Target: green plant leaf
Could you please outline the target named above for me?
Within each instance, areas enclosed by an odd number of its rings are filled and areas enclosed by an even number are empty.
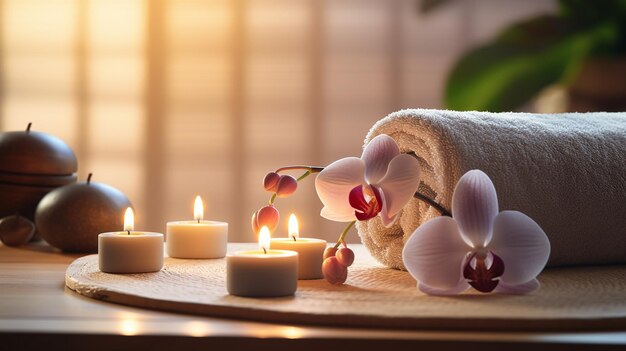
[[[554,16],[545,16],[515,25],[498,37],[495,42],[471,51],[458,62],[448,79],[445,100],[448,108],[460,110],[474,110],[507,111],[513,110],[531,98],[543,88],[558,81],[566,80],[574,69],[595,45],[610,34],[606,26],[601,26],[583,30],[573,27],[566,21]]]

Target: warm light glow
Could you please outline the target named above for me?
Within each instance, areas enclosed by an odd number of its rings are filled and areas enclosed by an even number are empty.
[[[134,214],[132,208],[128,207],[126,210],[124,218],[124,231],[133,231],[134,229]]]
[[[297,339],[303,337],[304,333],[303,329],[302,328],[294,327],[285,327],[283,328],[282,329],[282,335],[287,338],[290,339]]]
[[[271,238],[270,232],[267,226],[263,226],[260,231],[259,234],[259,238],[258,240],[260,249],[265,251],[269,250]]]
[[[288,234],[290,238],[298,239],[299,235],[299,227],[297,217],[292,213],[289,218],[288,225]]]
[[[194,219],[198,221],[202,221],[204,212],[203,203],[201,198],[198,194],[195,199],[194,210]]]
[[[208,324],[209,323],[197,321],[192,321],[185,324],[184,329],[187,334],[194,337],[202,337],[206,336],[210,334],[211,330]]]
[[[128,318],[130,319],[123,319],[120,324],[118,329],[120,334],[127,336],[137,335],[139,332],[139,327],[138,322],[134,319]]]

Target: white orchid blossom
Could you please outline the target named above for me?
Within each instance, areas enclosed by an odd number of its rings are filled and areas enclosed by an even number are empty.
[[[403,260],[406,268],[419,283],[419,289],[428,294],[437,295],[448,295],[461,293],[471,286],[482,292],[521,293],[531,292],[540,286],[536,278],[546,265],[550,251],[550,244],[546,235],[537,223],[523,213],[516,211],[503,211],[498,213],[498,202],[495,188],[489,177],[480,170],[472,170],[463,175],[457,184],[453,194],[452,205],[453,218],[447,217],[440,217],[432,219],[420,226],[407,241],[403,250]]]
[[[348,222],[356,220],[367,220],[380,214],[384,226],[391,226],[397,218],[398,214],[413,196],[419,185],[420,170],[418,161],[412,156],[407,154],[401,154],[398,146],[392,138],[385,134],[381,134],[372,139],[364,149],[361,158],[349,157],[335,161],[320,172],[316,179],[315,184],[318,195],[324,206],[321,212],[321,216],[333,221]]]

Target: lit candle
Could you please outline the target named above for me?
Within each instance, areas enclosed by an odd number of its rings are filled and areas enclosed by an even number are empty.
[[[221,258],[225,256],[227,247],[228,237],[228,223],[224,222],[203,220],[204,212],[203,203],[201,198],[197,195],[194,206],[194,221],[184,221],[168,222],[166,232],[166,251],[168,256],[176,258],[189,258],[200,259]]]
[[[230,294],[239,296],[252,297],[276,297],[293,295],[297,288],[298,252],[283,250],[270,250],[270,233],[267,227],[263,226],[259,234],[259,250],[241,251],[230,254],[226,257],[227,275],[227,289]]]
[[[291,213],[288,223],[288,238],[276,238],[271,240],[271,249],[290,250],[298,252],[298,279],[318,279],[323,278],[321,267],[323,260],[323,254],[328,243],[324,240],[311,238],[299,238],[299,228],[297,219],[295,215]]]
[[[124,231],[102,233],[98,235],[98,247],[99,267],[102,272],[111,273],[138,273],[155,272],[161,270],[163,263],[163,234],[159,233],[134,231],[134,215],[132,210],[129,206],[125,212],[124,221]]]

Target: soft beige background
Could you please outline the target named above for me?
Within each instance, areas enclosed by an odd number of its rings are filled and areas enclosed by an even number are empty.
[[[78,153],[80,178],[94,171],[94,180],[108,183],[126,192],[137,208],[137,228],[163,231],[167,220],[191,218],[194,195],[199,194],[206,200],[207,218],[229,221],[231,241],[256,240],[248,225],[251,213],[266,202],[268,197],[260,185],[265,172],[285,164],[304,163],[324,165],[344,156],[360,154],[363,139],[370,125],[390,112],[405,107],[439,108],[447,72],[460,54],[467,48],[491,38],[502,27],[537,13],[555,11],[555,2],[542,0],[506,0],[458,1],[428,15],[419,14],[416,0],[324,0],[150,0],[0,0],[0,130],[21,130],[32,120],[34,130],[49,132],[66,140]],[[312,179],[307,179],[293,198],[277,202],[284,216],[276,236],[285,235],[287,214],[294,210],[300,217],[302,234],[335,240],[344,225],[328,222],[318,217],[321,206],[315,195]],[[349,239],[358,240],[353,232]]]

